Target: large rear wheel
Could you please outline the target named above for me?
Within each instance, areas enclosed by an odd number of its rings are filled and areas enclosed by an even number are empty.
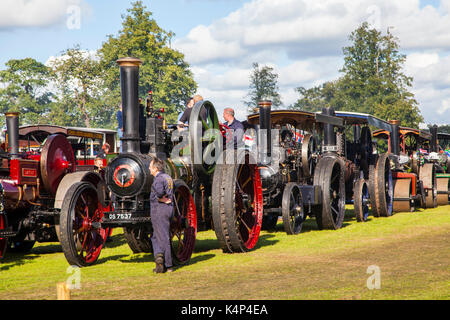
[[[385,153],[380,155],[374,164],[370,165],[369,172],[369,188],[370,200],[372,212],[375,217],[386,216],[384,217],[391,216],[393,211],[393,184],[392,173],[390,165],[390,160],[388,154]]]
[[[197,215],[194,200],[187,185],[181,180],[174,180],[174,213],[170,228],[172,255],[173,260],[176,265],[181,265],[186,263],[189,261],[194,250],[197,230]]]
[[[245,162],[238,164],[223,164],[217,165],[213,178],[212,199],[212,213],[215,233],[224,252],[245,252],[253,249],[257,242],[260,234],[263,212],[263,202],[261,181],[258,168],[255,161],[251,157],[249,153],[245,153]]]
[[[345,182],[344,175],[345,173],[344,166],[341,160],[335,157],[328,156],[321,159],[318,164],[314,178],[314,184],[320,186],[322,191],[322,201],[321,210],[317,210],[316,219],[319,229],[338,229],[342,227],[345,211]]]
[[[97,191],[93,184],[86,182],[77,182],[69,188],[64,198],[60,216],[60,233],[61,245],[65,256],[69,264],[82,267],[91,265],[97,261],[109,230],[101,228],[100,223],[104,213],[108,209],[103,207],[99,201]]]

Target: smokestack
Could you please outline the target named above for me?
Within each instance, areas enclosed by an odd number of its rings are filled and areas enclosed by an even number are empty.
[[[324,146],[336,146],[336,135],[334,131],[334,125],[326,123],[325,125],[324,123]],[[322,114],[331,116],[335,116],[335,113],[334,108],[330,107],[331,108],[323,108],[322,110]]]
[[[129,152],[140,153],[139,117],[139,102],[138,95],[139,73],[139,68],[142,63],[140,59],[130,57],[118,59],[117,63],[120,67],[120,75],[122,99],[123,132],[123,136],[121,139],[123,152]]]
[[[438,127],[437,125],[432,125],[434,126],[430,127],[431,138],[430,151],[433,152],[438,152],[438,143],[437,139]]]
[[[6,119],[7,130],[8,138],[8,142],[9,152],[11,156],[11,159],[15,159],[19,158],[19,113],[17,112],[7,112],[9,113],[5,113]]]
[[[260,145],[260,162],[263,164],[269,164],[272,150],[271,143],[271,111],[272,101],[268,100],[265,100],[258,102],[259,109],[260,135],[259,141],[262,142],[265,137],[266,144],[266,150],[261,150],[261,142]],[[262,132],[265,132],[266,136],[261,135]]]
[[[398,120],[390,120],[389,122],[392,126],[392,131],[390,134],[390,142],[391,152],[395,155],[400,155],[400,139],[399,135],[400,135],[399,131],[400,121]]]

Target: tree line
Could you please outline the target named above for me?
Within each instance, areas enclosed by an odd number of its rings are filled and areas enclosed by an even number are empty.
[[[122,17],[122,27],[116,35],[109,35],[98,51],[90,52],[83,50],[77,45],[62,52],[60,56],[50,61],[46,65],[31,58],[7,61],[5,70],[0,71],[0,112],[21,111],[22,124],[51,123],[56,125],[113,128],[117,125],[115,115],[120,103],[120,82],[116,60],[128,56],[139,57],[144,62],[140,70],[139,96],[144,97],[150,89],[154,94],[154,104],[156,108],[165,108],[168,121],[175,122],[179,113],[184,110],[186,100],[196,92],[197,86],[190,68],[182,53],[171,48],[172,32],[163,30],[152,17],[152,13],[141,2],[136,0]],[[399,39],[393,36],[388,29],[386,35],[364,23],[349,35],[350,45],[343,48],[344,64],[340,71],[342,77],[311,88],[300,87],[295,88],[299,95],[298,100],[287,108],[318,112],[324,107],[333,107],[338,110],[368,113],[384,119],[399,119],[404,126],[416,127],[424,120],[411,90],[413,78],[404,74],[403,66],[407,56],[399,52]],[[272,99],[274,108],[282,106],[278,83],[278,75],[271,66],[263,66],[255,62],[249,80],[249,91],[242,102],[250,114],[258,104],[261,99]]]
[[[0,112],[13,111],[20,111],[22,124],[50,123],[55,125],[112,128],[117,126],[115,116],[121,99],[120,92],[120,82],[116,60],[122,57],[133,56],[143,60],[143,65],[140,71],[139,96],[145,97],[149,90],[153,90],[154,108],[165,108],[167,119],[175,121],[179,112],[184,109],[184,102],[196,92],[197,85],[182,53],[171,48],[171,40],[174,34],[160,28],[141,1],[136,1],[123,17],[122,27],[117,35],[109,35],[99,50],[95,52],[84,51],[77,45],[62,52],[60,56],[45,64],[30,58],[8,60],[5,70],[0,71]]]

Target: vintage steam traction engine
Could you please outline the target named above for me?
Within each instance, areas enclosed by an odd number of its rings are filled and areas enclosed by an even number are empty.
[[[437,132],[437,126],[433,126],[430,130],[432,134],[436,134],[438,140],[436,144],[438,145],[436,148],[438,162],[440,166],[440,170],[438,170],[436,175],[437,181],[437,201],[438,205],[446,205],[450,203],[450,134],[446,133],[441,133]]]
[[[340,149],[338,153],[342,156],[345,163],[346,171],[345,175],[346,179],[347,203],[353,203],[355,215],[358,222],[367,221],[369,213],[369,204],[371,207],[373,216],[376,217],[392,215],[393,198],[393,183],[389,156],[393,157],[387,153],[375,154],[372,139],[372,134],[369,126],[382,129],[388,132],[392,131],[392,125],[388,122],[368,114],[341,111],[337,111],[336,116],[343,119],[347,129],[351,129],[351,132],[342,131],[338,133],[341,138]],[[353,140],[346,138],[347,134],[352,136]]]
[[[0,254],[3,256],[8,246],[15,251],[25,252],[31,250],[35,242],[51,242],[58,241],[59,216],[63,198],[71,184],[81,181],[89,181],[97,190],[102,191],[102,178],[99,173],[94,171],[94,166],[77,166],[73,149],[66,135],[59,133],[51,134],[49,133],[39,152],[19,152],[19,113],[7,113],[6,118],[8,138],[8,152],[2,152],[0,156],[2,159],[0,185],[0,227]],[[90,237],[90,242],[86,241],[82,244],[84,255],[80,258],[86,262],[93,261],[98,257],[99,249],[103,246],[106,234],[106,230],[99,228]],[[100,219],[102,212],[96,217],[90,219]],[[94,133],[83,132],[86,134],[91,134],[94,138]]]
[[[264,209],[265,221],[276,223],[278,216],[282,216],[284,229],[289,234],[299,234],[307,215],[315,216],[319,229],[337,229],[342,226],[345,210],[345,191],[344,176],[345,170],[343,161],[338,157],[334,128],[342,126],[343,120],[335,117],[332,109],[325,109],[323,114],[292,110],[277,110],[271,111],[271,101],[263,101],[259,104],[260,112],[249,116],[248,122],[257,127],[259,141],[266,140],[267,155],[262,148],[263,153],[259,158],[259,169],[261,177],[265,208]],[[279,136],[272,139],[270,132],[272,128],[282,132]],[[301,129],[305,134],[301,143],[297,138],[300,133]],[[319,133],[323,139],[322,147],[319,146]],[[270,133],[263,136],[264,132]]]
[[[393,212],[407,212],[414,211],[415,207],[433,208],[437,206],[437,184],[436,173],[439,168],[436,162],[430,158],[421,156],[421,149],[429,146],[432,137],[430,133],[413,128],[401,127],[399,121],[393,120],[391,122],[393,129],[390,133],[384,130],[378,130],[373,133],[374,138],[384,139],[388,141],[389,151],[393,155],[392,158],[394,189]]]
[[[139,68],[141,60],[134,58],[122,58],[117,61],[120,67],[120,71],[123,111],[124,131],[122,152],[108,164],[105,173],[106,184],[112,195],[111,203],[113,210],[104,213],[102,220],[90,225],[94,228],[123,227],[126,240],[133,252],[152,252],[150,237],[152,232],[149,196],[153,178],[149,171],[149,165],[152,159],[156,157],[166,161],[166,172],[174,178],[174,212],[171,224],[171,238],[172,254],[176,265],[188,262],[194,249],[198,223],[197,218],[198,212],[202,212],[201,223],[214,220],[215,233],[227,252],[243,252],[252,249],[258,240],[262,216],[262,197],[257,166],[251,163],[250,155],[246,152],[241,153],[243,160],[239,163],[225,163],[218,165],[204,160],[203,154],[208,152],[216,157],[222,155],[223,149],[222,138],[217,115],[211,102],[202,100],[194,106],[189,121],[189,130],[180,132],[176,127],[167,128],[163,119],[152,109],[152,98],[148,98],[145,113],[139,111],[138,94]],[[104,210],[99,201],[101,197],[97,189],[89,183],[78,183],[71,187],[65,198],[60,220],[63,251],[69,263],[81,266],[85,265],[80,258],[82,251],[77,244],[84,240],[73,237],[80,226],[77,221],[81,221],[86,214]],[[215,192],[212,181],[224,181]],[[212,214],[209,214],[208,204],[210,198],[212,205]]]

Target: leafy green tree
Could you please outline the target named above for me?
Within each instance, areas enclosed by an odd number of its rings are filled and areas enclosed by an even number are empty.
[[[250,77],[249,93],[243,98],[248,98],[248,100],[243,102],[247,107],[249,112],[253,112],[253,109],[258,106],[258,102],[262,100],[267,99],[271,100],[274,108],[278,107],[282,105],[280,94],[278,93],[279,89],[278,84],[278,74],[274,72],[272,67],[266,66],[260,67],[258,63],[253,63],[253,70]]]
[[[109,122],[112,111],[103,107],[103,96],[106,91],[104,88],[104,82],[101,76],[100,61],[94,57],[91,57],[89,53],[80,49],[78,45],[64,51],[60,57],[51,62],[51,66],[56,77],[56,86],[59,91],[59,107],[53,111],[53,116],[65,124],[76,125],[81,125],[88,127],[105,126]],[[69,119],[61,115],[61,111],[70,117]]]
[[[291,108],[301,108],[307,105],[314,111],[324,106],[332,106],[338,110],[368,113],[384,119],[395,119],[400,120],[402,125],[416,127],[423,119],[414,96],[410,91],[413,79],[405,74],[402,69],[407,57],[399,52],[399,40],[388,31],[385,36],[375,29],[370,29],[368,23],[364,23],[348,36],[352,44],[343,48],[344,58],[344,64],[340,72],[344,74],[337,80],[311,89],[297,88],[301,97]]]
[[[31,58],[13,59],[7,62],[5,70],[0,71],[0,83],[3,83],[0,87],[0,112],[15,111],[21,112],[21,122],[25,124],[36,123],[45,121],[51,108],[53,95],[48,88],[52,75],[51,70],[43,64]],[[4,117],[2,117],[2,123],[4,123]]]
[[[184,102],[196,92],[197,85],[189,68],[189,64],[184,59],[184,55],[178,51],[171,48],[171,43],[174,33],[163,30],[152,17],[152,13],[143,6],[142,1],[132,2],[132,8],[127,10],[128,14],[122,16],[123,21],[122,27],[117,36],[110,35],[99,51],[103,73],[108,95],[105,99],[105,103],[110,106],[117,106],[120,102],[120,83],[119,70],[116,63],[116,59],[132,56],[140,59],[144,62],[140,69],[139,96],[145,98],[149,90],[153,90],[154,104],[155,108],[165,108],[168,121],[175,121],[179,112],[184,111]]]

